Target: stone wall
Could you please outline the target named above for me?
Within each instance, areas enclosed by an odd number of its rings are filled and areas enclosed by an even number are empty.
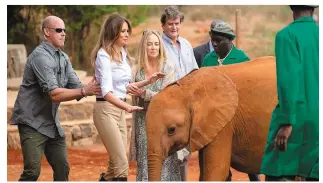
[[[21,44],[8,44],[7,47],[7,78],[15,78],[22,77],[24,69],[25,64],[27,59],[27,54],[26,50],[25,45]]]
[[[96,144],[102,144],[102,142],[95,126],[92,120],[86,120],[82,121],[78,121],[66,122],[61,123],[62,126],[64,130],[66,138],[66,143],[68,147],[79,146],[86,146]],[[8,125],[7,143],[7,147],[17,149],[21,148],[20,144],[20,140],[17,126]],[[129,148],[132,127],[131,126],[132,115],[127,113],[126,118],[127,123],[128,143],[127,142]]]

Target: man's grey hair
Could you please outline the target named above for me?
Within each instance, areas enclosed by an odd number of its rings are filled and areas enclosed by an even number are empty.
[[[179,11],[178,7],[174,5],[169,5],[171,6],[167,6],[164,10],[161,16],[160,22],[161,20],[162,25],[166,25],[165,24],[168,19],[180,18],[180,22],[181,24],[184,20],[184,15],[183,13]]]

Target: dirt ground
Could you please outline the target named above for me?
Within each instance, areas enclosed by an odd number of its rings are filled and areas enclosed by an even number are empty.
[[[68,159],[70,163],[70,170],[69,181],[97,181],[100,174],[106,170],[108,155],[105,151],[103,146],[96,145],[96,146],[68,149]],[[23,168],[21,150],[7,149],[7,177],[8,181],[17,181],[19,178]],[[188,181],[198,181],[199,171],[197,153],[194,153],[191,157],[189,161],[188,172]],[[38,180],[41,181],[52,181],[52,170],[45,157],[44,157],[42,161],[42,165],[41,174]],[[245,174],[232,169],[233,179],[235,181],[248,181],[248,176]],[[133,161],[130,165],[128,181],[135,181],[136,177],[136,163]],[[263,174],[260,179],[264,180]]]

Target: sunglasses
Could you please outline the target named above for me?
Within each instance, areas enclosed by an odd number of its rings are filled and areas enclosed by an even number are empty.
[[[63,30],[65,34],[66,33],[66,29],[64,28],[54,28],[46,27],[49,29],[54,29],[57,33],[61,33]]]

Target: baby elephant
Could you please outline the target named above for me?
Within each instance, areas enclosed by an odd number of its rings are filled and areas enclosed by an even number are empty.
[[[206,67],[192,72],[180,80],[167,87],[154,97],[150,103],[147,113],[146,119],[148,147],[147,151],[149,175],[149,181],[161,181],[161,176],[162,162],[168,156],[174,153],[189,144],[192,152],[199,150],[200,166],[200,181],[224,181],[228,177],[230,166],[239,171],[251,174],[255,174],[259,173],[262,157],[267,136],[271,113],[277,102],[276,80],[275,57],[263,57],[247,62],[230,65],[214,67]]]

